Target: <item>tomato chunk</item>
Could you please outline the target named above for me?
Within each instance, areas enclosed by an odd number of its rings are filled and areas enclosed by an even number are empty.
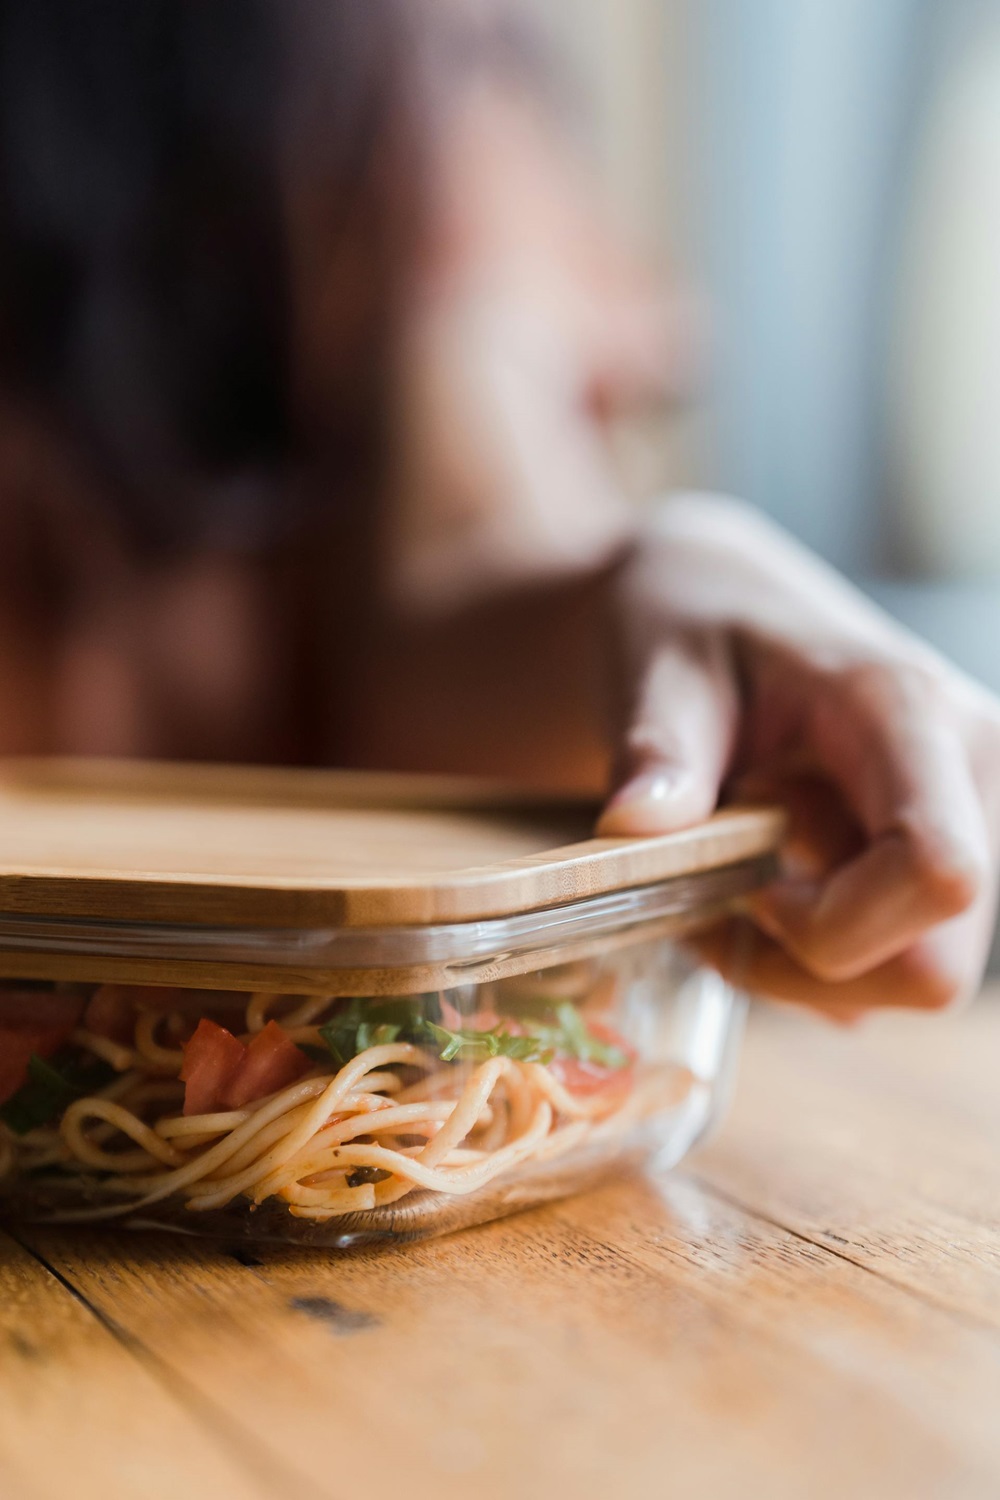
[[[600,1021],[589,1021],[586,1028],[596,1040],[619,1049],[629,1060],[624,1067],[612,1067],[600,1062],[558,1055],[549,1063],[549,1071],[568,1091],[581,1097],[591,1097],[602,1092],[614,1090],[626,1094],[632,1085],[636,1052],[614,1029]]]
[[[0,1104],[4,1103],[16,1094],[26,1082],[29,1062],[33,1054],[47,1058],[54,1053],[66,1038],[67,1034],[25,1027],[13,1028],[0,1026]]]
[[[300,1079],[311,1066],[310,1059],[291,1040],[278,1024],[272,1019],[250,1042],[246,1049],[241,1067],[227,1087],[225,1094],[225,1107],[237,1109],[269,1094],[275,1093]]]
[[[632,1067],[612,1068],[602,1064],[558,1055],[548,1065],[550,1073],[571,1093],[583,1097],[588,1097],[616,1087],[625,1092],[631,1083]]]
[[[616,1030],[605,1022],[594,1019],[586,1022],[588,1034],[596,1040],[616,1048],[627,1056],[632,1064],[637,1060],[638,1054],[635,1048]]]
[[[124,1045],[133,1042],[136,1011],[133,989],[125,986],[109,984],[100,986],[94,993],[87,1004],[83,1018],[83,1028],[94,1034]]]
[[[276,1022],[271,1021],[246,1046],[230,1032],[204,1017],[183,1049],[183,1064],[180,1076],[185,1083],[184,1115],[193,1115],[241,1108],[298,1080],[311,1066],[310,1059],[291,1040]]]
[[[465,1017],[443,995],[440,1000],[441,1022],[448,1030],[461,1031],[487,1032],[497,1029],[501,1024],[501,1018],[495,1011],[489,1010],[477,1011]],[[517,1023],[505,1019],[503,1028],[512,1034],[518,1034]]]
[[[184,1112],[186,1116],[209,1113],[226,1108],[226,1092],[242,1067],[247,1051],[233,1034],[209,1019],[203,1018],[184,1047],[180,1078],[185,1084]]]
[[[0,988],[0,1028],[61,1029],[67,1034],[78,1024],[84,1008],[84,997],[74,993],[9,986]]]
[[[0,990],[0,1103],[6,1102],[25,1084],[31,1055],[49,1058],[67,1041],[79,1022],[84,1008],[82,996],[42,990],[7,988]]]

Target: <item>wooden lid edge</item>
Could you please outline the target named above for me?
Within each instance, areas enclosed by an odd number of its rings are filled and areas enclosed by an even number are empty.
[[[337,889],[306,878],[231,877],[219,882],[186,875],[145,877],[141,871],[111,875],[77,876],[62,882],[43,871],[21,872],[9,870],[0,875],[0,913],[115,921],[127,910],[129,922],[173,923],[198,926],[349,927],[409,926],[488,919],[527,912],[746,861],[776,850],[786,824],[783,813],[770,807],[725,809],[707,823],[665,835],[627,840],[594,839],[489,866],[453,872],[444,882],[432,875],[409,881],[403,904],[395,884],[344,880]]]

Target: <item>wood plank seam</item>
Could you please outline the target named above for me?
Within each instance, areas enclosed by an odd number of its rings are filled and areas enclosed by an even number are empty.
[[[141,1363],[171,1398],[183,1406],[214,1441],[225,1447],[256,1482],[274,1494],[276,1500],[285,1500],[291,1475],[278,1467],[271,1452],[259,1442],[251,1428],[244,1429],[233,1423],[224,1409],[206,1401],[204,1397],[136,1335],[130,1332],[98,1307],[36,1248],[8,1226],[9,1236],[83,1306],[88,1313],[134,1358]],[[296,1491],[308,1500],[341,1500],[330,1492],[311,1488],[306,1479],[295,1474]]]
[[[49,1262],[20,1236],[15,1225],[5,1223],[3,1231],[29,1255],[51,1276],[109,1333],[132,1354],[136,1353],[135,1342],[126,1329],[117,1323],[99,1308],[54,1265]]]

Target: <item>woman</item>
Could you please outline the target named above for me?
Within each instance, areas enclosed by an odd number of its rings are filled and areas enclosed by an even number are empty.
[[[0,512],[0,748],[365,764],[487,772],[579,788],[612,787],[599,827],[610,834],[661,832],[706,817],[723,794],[783,798],[793,814],[785,876],[751,906],[759,937],[739,976],[753,987],[848,1018],[874,1003],[944,1006],[979,982],[992,924],[1000,837],[1000,711],[992,698],[887,619],[813,558],[736,501],[682,496],[633,512],[616,486],[606,432],[615,412],[668,394],[684,362],[683,329],[606,229],[553,109],[534,44],[504,7],[444,0],[54,0],[0,0],[0,300],[3,400]],[[733,944],[722,930],[705,947],[723,967]]]

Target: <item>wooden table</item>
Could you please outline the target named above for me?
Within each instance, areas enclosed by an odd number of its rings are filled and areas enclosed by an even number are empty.
[[[751,1028],[735,1112],[720,1137],[685,1170],[658,1180],[621,1181],[589,1196],[434,1243],[338,1259],[278,1250],[237,1256],[190,1239],[36,1232],[0,1242],[0,1491],[4,1500],[245,1500],[281,1496],[433,1499],[554,1496],[558,1500],[670,1497],[913,1500],[1000,1496],[1000,995],[956,1019],[884,1017],[857,1032],[841,1032],[802,1016],[762,1010]]]

